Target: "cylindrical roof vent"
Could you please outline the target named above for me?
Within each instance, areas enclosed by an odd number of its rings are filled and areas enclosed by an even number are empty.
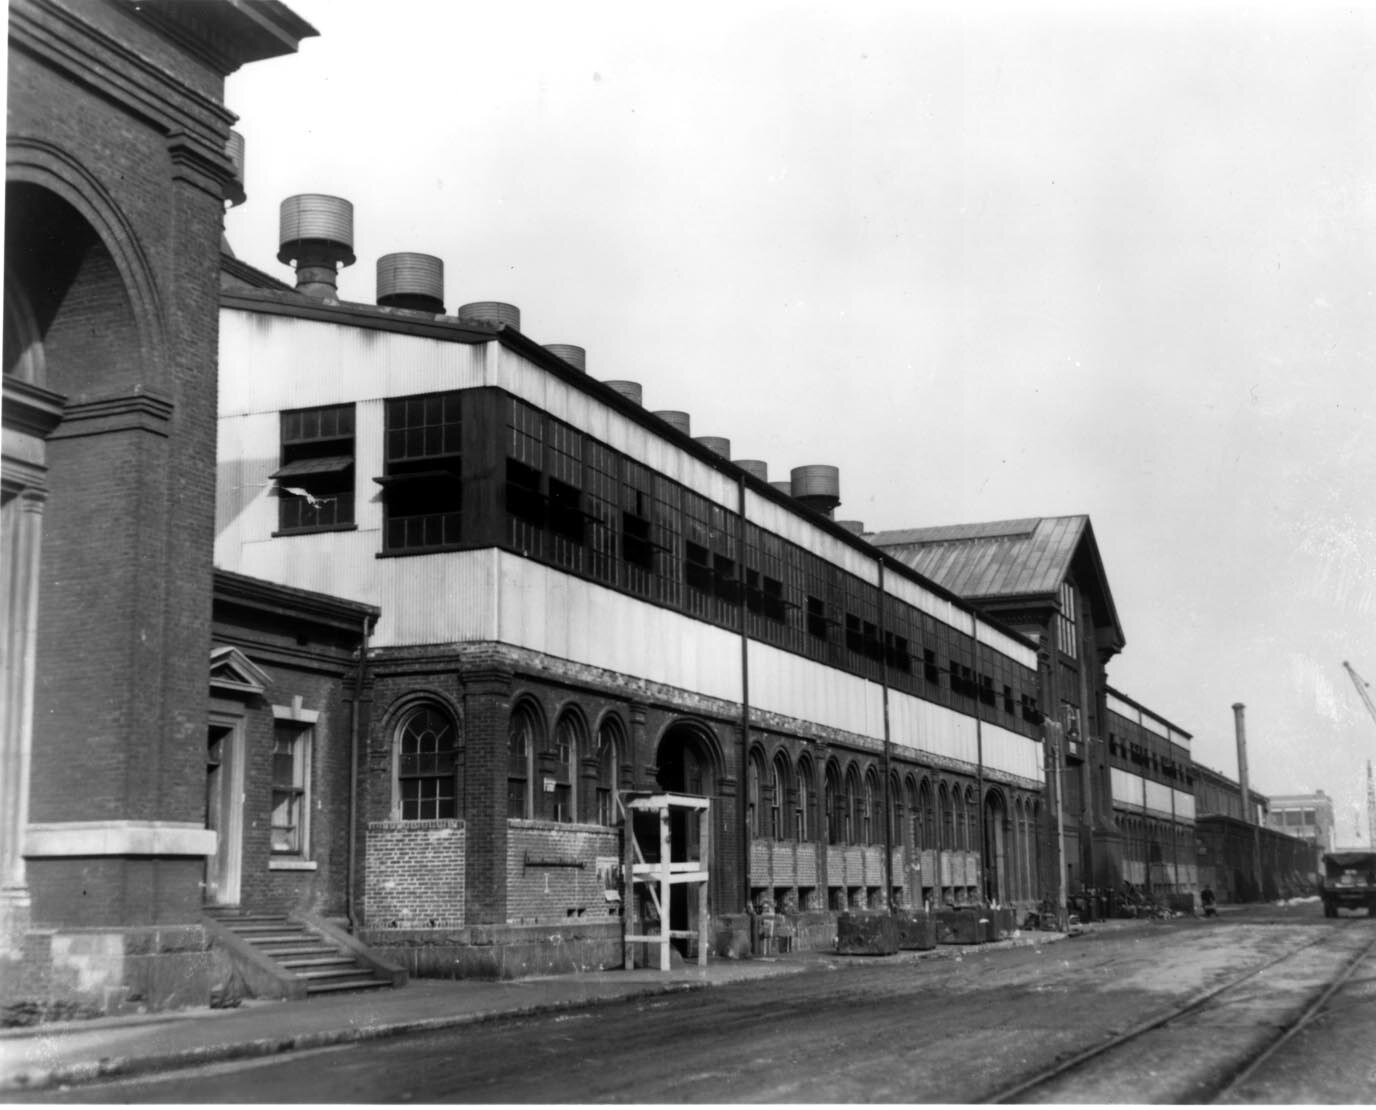
[[[347,199],[321,194],[302,194],[283,199],[280,209],[278,260],[287,264],[295,262],[297,278],[296,289],[303,294],[322,299],[333,299],[337,294],[337,269],[353,264],[353,206]]]
[[[781,481],[778,480],[769,482],[770,486],[788,496],[792,497],[792,486],[791,481],[785,480]]]
[[[520,331],[520,310],[516,306],[501,302],[474,302],[460,306],[458,310],[459,320],[467,322],[478,322],[509,327],[515,330]]]
[[[863,535],[865,531],[864,522],[856,520],[844,520],[836,522],[840,527],[857,535]]]
[[[685,435],[691,435],[690,428],[690,415],[686,412],[678,410],[660,410],[653,413],[658,417]]]
[[[382,306],[409,309],[443,315],[444,276],[442,260],[432,255],[414,252],[395,252],[380,257],[377,262],[377,303]]]
[[[833,465],[813,464],[791,469],[791,481],[792,495],[804,504],[830,518],[840,503],[839,469]]]
[[[232,130],[228,134],[225,153],[232,169],[232,177],[225,183],[224,198],[232,207],[244,203],[246,196],[244,189],[245,173],[245,139],[242,133]]]
[[[730,459],[730,442],[728,438],[712,436],[700,436],[695,438],[695,442],[721,456]]]
[[[575,344],[545,344],[543,348],[581,372],[586,372],[586,352],[584,348]]]
[[[603,383],[618,394],[637,405],[643,405],[643,391],[640,383],[627,380],[608,380]]]
[[[733,460],[736,465],[762,482],[768,482],[768,470],[766,461],[744,459],[742,460]]]

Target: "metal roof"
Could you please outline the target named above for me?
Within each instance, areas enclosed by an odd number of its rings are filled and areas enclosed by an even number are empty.
[[[1006,598],[1039,597],[1054,601],[1076,558],[1088,559],[1091,581],[1079,574],[1078,583],[1095,595],[1100,616],[1113,627],[1116,641],[1121,645],[1123,636],[1087,515],[1073,515],[906,529],[866,534],[866,539],[899,561],[965,599],[976,602]]]

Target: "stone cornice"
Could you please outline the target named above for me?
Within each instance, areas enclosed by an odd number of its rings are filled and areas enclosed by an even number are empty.
[[[5,376],[3,390],[3,424],[5,428],[42,438],[47,437],[63,418],[65,399],[62,395],[10,376]]]
[[[160,394],[140,389],[128,394],[67,403],[62,422],[48,438],[56,440],[134,430],[143,431],[166,437],[170,432],[169,426],[175,407],[171,400]]]

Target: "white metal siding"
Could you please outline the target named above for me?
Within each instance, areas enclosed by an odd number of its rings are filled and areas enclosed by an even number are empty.
[[[886,592],[967,635],[974,635],[974,618],[972,613],[903,576],[886,572],[885,579]]]
[[[1111,797],[1114,803],[1140,809],[1143,803],[1142,780],[1139,776],[1118,768],[1110,768]]]
[[[1176,790],[1175,795],[1175,815],[1178,820],[1188,820],[1193,822],[1196,817],[1194,797],[1192,793]]]
[[[752,706],[763,711],[778,713],[882,740],[883,717],[882,691],[878,684],[753,640],[750,644],[750,698]],[[731,656],[739,662],[738,651]]]
[[[853,574],[864,581],[876,586],[878,581],[878,565],[873,557],[822,530],[796,513],[763,497],[751,490],[746,490],[746,517],[766,530],[773,532]]]
[[[975,619],[975,633],[979,641],[1027,668],[1035,670],[1037,666],[1036,651],[1028,646],[1020,644],[1002,632]]]
[[[741,699],[741,661],[738,635],[505,552],[495,552],[500,568],[498,640],[547,654],[735,702]]]
[[[1115,713],[1130,721],[1135,722],[1139,721],[1139,711],[1112,693],[1107,693],[1106,698],[1107,708],[1109,712]]]
[[[1043,749],[1040,743],[1022,735],[994,724],[984,723],[982,727],[984,766],[1041,783],[1044,778]]]
[[[453,342],[328,322],[223,308],[220,314],[219,410],[221,417],[473,387],[483,384],[486,344]]]
[[[894,744],[916,751],[927,752],[963,761],[971,765],[977,764],[979,754],[974,718],[953,711],[943,706],[899,692],[890,691],[890,717],[891,739]]]

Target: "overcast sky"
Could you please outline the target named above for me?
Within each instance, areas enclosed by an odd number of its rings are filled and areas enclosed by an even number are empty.
[[[1324,790],[1336,800],[1340,842],[1353,843],[1376,733],[1341,665],[1344,658],[1376,682],[1376,388],[1376,10],[1359,4],[1063,6],[805,2],[683,5],[289,0],[322,33],[295,56],[253,65],[231,79],[226,97],[247,139],[247,204],[226,218],[237,256],[289,281],[275,257],[278,203],[293,192],[331,192],[354,201],[357,264],[340,276],[343,299],[373,301],[378,255],[416,249],[445,259],[447,309],[478,299],[518,304],[528,337],[585,346],[592,376],[641,381],[647,408],[689,410],[693,434],[728,436],[734,457],[767,459],[774,480],[809,462],[840,466],[843,517],[876,529],[1077,513],[1090,514],[1128,645],[1109,667],[1110,683],[1193,734],[1195,760],[1236,775],[1232,702],[1246,702],[1252,784],[1265,794]]]

